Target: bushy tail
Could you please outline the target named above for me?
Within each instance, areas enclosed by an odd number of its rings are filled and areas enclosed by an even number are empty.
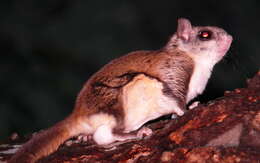
[[[72,137],[80,133],[75,132],[78,125],[76,119],[70,116],[66,119],[56,124],[52,127],[48,129],[37,134],[21,147],[15,154],[8,162],[11,163],[33,163],[37,161],[39,159],[52,153],[57,150],[57,149],[63,142]]]

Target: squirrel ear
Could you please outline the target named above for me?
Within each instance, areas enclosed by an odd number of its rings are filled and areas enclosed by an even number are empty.
[[[184,18],[180,18],[178,19],[177,34],[178,38],[180,38],[184,40],[185,41],[187,41],[189,38],[189,36],[192,30],[192,26],[189,20]]]

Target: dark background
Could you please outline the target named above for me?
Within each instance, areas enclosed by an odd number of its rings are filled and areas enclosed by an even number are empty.
[[[223,28],[233,36],[234,40],[232,47],[224,61],[216,66],[205,93],[198,99],[205,102],[223,95],[224,90],[231,90],[235,88],[245,86],[245,80],[257,72],[260,66],[259,60],[260,44],[260,1],[256,0],[245,1],[241,0],[232,1],[210,0],[201,1],[167,0],[158,1],[144,0],[119,0],[107,1],[95,0],[90,1],[84,0],[2,0],[0,4],[0,92],[0,138],[4,139],[12,133],[17,132],[22,135],[45,128],[62,119],[72,111],[75,99],[77,94],[86,80],[103,65],[112,59],[134,50],[147,49],[157,49],[163,46],[176,30],[176,22],[178,17],[185,17],[190,19],[193,25],[215,25]]]

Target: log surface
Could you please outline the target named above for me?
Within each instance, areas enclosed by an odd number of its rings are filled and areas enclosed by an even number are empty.
[[[79,142],[73,139],[68,141],[63,145],[54,153],[38,161],[41,163],[52,163],[63,162],[68,163],[85,162],[89,163],[98,162],[106,163],[107,162],[118,162],[122,163],[127,162],[181,162],[245,162],[260,162],[260,70],[253,78],[247,81],[247,87],[235,89],[234,91],[226,91],[223,97],[211,101],[206,104],[200,104],[195,108],[189,111],[183,116],[176,119],[167,119],[155,121],[146,126],[153,130],[153,134],[140,140],[133,140],[106,147],[99,146],[92,142]],[[18,137],[14,133],[9,140],[5,141],[0,144],[0,162],[8,160],[22,143],[26,142],[29,138]]]

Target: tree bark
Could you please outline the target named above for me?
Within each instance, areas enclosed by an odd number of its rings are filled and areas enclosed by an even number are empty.
[[[92,142],[83,143],[73,139],[68,141],[63,145],[54,153],[49,156],[38,161],[39,163],[76,162],[88,162],[86,163],[100,162],[104,163],[109,162],[150,162],[223,162],[260,162],[260,70],[253,78],[247,81],[247,88],[240,88],[233,91],[226,91],[223,97],[216,99],[205,104],[200,104],[195,108],[189,111],[183,116],[176,119],[163,118],[145,125],[153,130],[153,134],[140,140],[133,140],[116,144],[118,145],[104,147],[99,146]],[[14,144],[26,142],[26,139],[18,138],[7,141],[7,145],[0,145],[0,162],[9,159],[13,153],[7,154],[4,152],[14,148]]]

